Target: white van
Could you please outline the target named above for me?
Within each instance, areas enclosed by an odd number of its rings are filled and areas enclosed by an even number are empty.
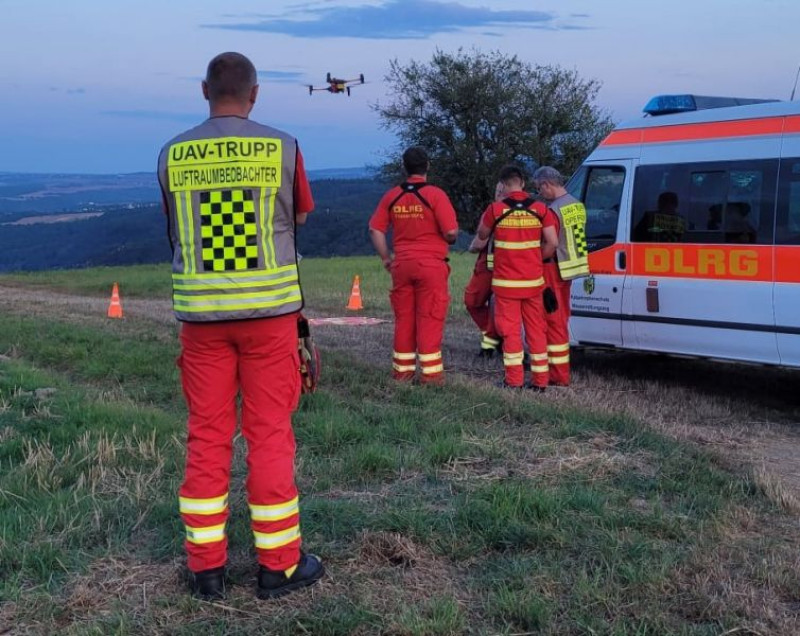
[[[655,97],[645,109],[647,117],[620,125],[600,143],[566,185],[571,194],[584,202],[587,212],[587,234],[591,276],[573,281],[571,334],[572,344],[603,346],[800,367],[800,103],[676,95]]]

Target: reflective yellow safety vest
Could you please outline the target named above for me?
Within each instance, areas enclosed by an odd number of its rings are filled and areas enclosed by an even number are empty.
[[[297,148],[297,141],[286,133],[244,118],[230,116],[211,118],[167,143],[159,155],[158,174],[169,219],[169,232],[173,253],[172,272],[174,313],[179,320],[197,322],[273,317],[302,309],[303,299],[299,283],[295,242],[294,186]]]
[[[560,224],[559,235],[559,240],[556,252],[556,257],[560,275],[563,280],[569,280],[589,274],[588,253],[585,228],[586,224],[586,211],[584,205],[569,194],[565,194],[549,204],[550,209],[558,216]]]

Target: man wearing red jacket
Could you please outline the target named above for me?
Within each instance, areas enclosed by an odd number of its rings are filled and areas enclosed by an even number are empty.
[[[465,289],[464,296],[464,303],[466,309],[481,332],[481,348],[478,356],[485,358],[492,358],[495,352],[500,350],[501,340],[496,331],[491,304],[491,292],[493,261],[493,249],[490,239],[482,240],[476,234],[467,251],[478,254],[472,275]],[[495,201],[501,201],[503,197],[503,182],[497,182],[495,190]]]
[[[290,419],[300,396],[298,317],[304,302],[298,278],[295,227],[304,222],[314,206],[297,140],[289,134],[248,119],[258,94],[257,73],[251,61],[239,53],[227,52],[212,58],[201,88],[210,108],[210,118],[168,142],[159,154],[158,171],[172,249],[173,310],[181,324],[179,368],[188,409],[186,471],[178,494],[193,595],[209,600],[224,598],[228,540],[225,526],[229,515],[229,485],[234,436],[237,425],[237,395],[240,399],[242,436],[247,440],[247,498],[259,567],[256,592],[260,598],[273,598],[315,583],[325,571],[318,557],[300,551],[299,503],[294,474],[295,440]]]
[[[420,364],[420,384],[441,384],[444,378],[441,348],[444,324],[450,300],[448,282],[450,270],[447,260],[448,248],[457,239],[458,229],[455,211],[446,193],[426,180],[429,164],[428,155],[422,147],[410,147],[403,155],[403,164],[408,180],[386,192],[380,201],[369,222],[370,237],[376,250],[392,279],[390,298],[395,317],[393,361],[393,378],[403,381],[415,379],[417,358]],[[394,257],[389,250],[386,235],[390,228],[393,232]]]
[[[547,331],[547,344],[549,368],[549,384],[555,386],[568,386],[570,382],[569,326],[572,279],[589,274],[588,255],[585,230],[586,212],[583,204],[568,193],[564,186],[564,179],[557,169],[543,165],[533,173],[533,183],[557,220],[558,244],[555,255],[545,260],[544,266],[546,286],[553,290],[557,303],[556,310],[546,313]]]
[[[542,297],[544,288],[543,259],[552,256],[558,243],[554,218],[544,205],[531,197],[524,190],[525,183],[522,169],[512,164],[501,169],[500,178],[504,185],[505,200],[490,204],[484,212],[478,230],[478,236],[482,241],[492,237],[494,241],[494,268],[492,291],[495,297],[495,322],[498,332],[503,339],[503,356],[505,375],[503,386],[517,388],[524,387],[524,350],[521,336],[523,325],[531,361],[531,375],[530,388],[544,392],[548,382],[546,327]]]

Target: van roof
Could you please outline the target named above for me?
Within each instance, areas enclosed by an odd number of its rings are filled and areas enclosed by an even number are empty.
[[[669,125],[723,121],[732,121],[740,119],[751,119],[792,115],[800,115],[800,101],[763,101],[765,102],[733,106],[690,111],[656,116],[646,116],[638,119],[625,121],[617,125],[615,129],[645,128]]]

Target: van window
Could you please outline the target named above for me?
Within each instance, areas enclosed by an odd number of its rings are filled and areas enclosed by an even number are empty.
[[[594,251],[613,244],[616,240],[618,220],[625,177],[625,169],[621,166],[582,166],[573,176],[565,187],[569,193],[583,202],[587,212],[586,234],[588,251]]]
[[[778,194],[776,236],[776,243],[786,245],[800,245],[800,158],[781,159],[781,166]]]
[[[678,164],[641,166],[637,169],[634,193],[631,239],[636,242],[668,242],[722,244],[772,244],[776,161],[742,161],[689,164]]]

